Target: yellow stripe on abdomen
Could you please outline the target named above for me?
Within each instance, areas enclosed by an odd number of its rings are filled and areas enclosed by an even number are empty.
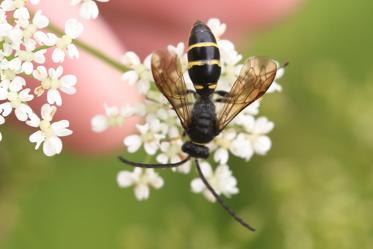
[[[199,42],[201,43],[197,43],[189,46],[188,51],[189,51],[194,48],[201,47],[208,47],[213,46],[211,47],[215,47],[219,48],[218,47],[217,43],[213,42]]]
[[[194,66],[212,65],[219,65],[217,66],[221,67],[220,62],[220,60],[212,59],[214,60],[204,60],[192,61],[188,62],[188,69],[192,68]]]

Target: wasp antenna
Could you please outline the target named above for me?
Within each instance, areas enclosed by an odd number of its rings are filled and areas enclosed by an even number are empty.
[[[145,168],[170,168],[177,167],[183,164],[189,160],[190,160],[190,158],[189,156],[183,160],[179,162],[175,163],[161,164],[147,164],[130,161],[120,156],[119,155],[118,159],[125,164],[136,167]]]
[[[256,229],[246,222],[233,211],[223,200],[215,191],[208,182],[206,178],[204,176],[201,169],[197,158],[195,161],[199,175],[203,182],[207,188],[216,199],[221,206],[237,221],[243,226],[251,231],[255,232],[257,230]]]

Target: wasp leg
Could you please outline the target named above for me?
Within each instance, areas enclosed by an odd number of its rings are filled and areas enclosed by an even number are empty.
[[[187,94],[193,94],[193,95],[196,99],[197,96],[197,92],[193,90],[188,89],[187,92]]]
[[[217,99],[213,100],[218,103],[225,103],[229,101],[229,92],[221,90],[218,90],[213,93],[219,96]]]
[[[220,97],[227,98],[229,94],[229,92],[221,90],[217,90],[213,93],[219,95]]]

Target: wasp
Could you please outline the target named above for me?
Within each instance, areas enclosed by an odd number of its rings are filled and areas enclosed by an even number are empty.
[[[262,96],[274,81],[278,67],[274,60],[263,57],[255,57],[249,58],[242,68],[237,79],[229,92],[216,90],[217,85],[221,72],[220,53],[216,39],[209,27],[201,21],[197,21],[193,26],[189,38],[189,45],[187,53],[188,61],[188,72],[195,90],[188,89],[184,80],[181,62],[177,55],[166,50],[162,50],[154,52],[151,59],[151,68],[156,86],[167,99],[177,114],[186,135],[190,139],[184,143],[181,149],[188,155],[185,159],[177,163],[161,164],[151,164],[135,163],[122,157],[118,158],[124,163],[132,166],[146,168],[165,168],[178,167],[194,157],[199,175],[208,189],[227,212],[242,225],[252,231],[256,231],[253,227],[237,215],[223,200],[210,185],[202,172],[198,160],[200,158],[205,159],[209,157],[209,150],[206,144],[212,141],[243,109]],[[215,102],[223,103],[221,110],[217,113]],[[214,101],[213,95],[219,95]]]

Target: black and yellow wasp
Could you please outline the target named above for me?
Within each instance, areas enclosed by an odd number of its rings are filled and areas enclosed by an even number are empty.
[[[180,60],[176,54],[164,50],[153,53],[151,62],[152,72],[156,86],[168,100],[177,114],[184,129],[184,134],[191,139],[183,144],[182,149],[189,156],[180,162],[167,164],[145,164],[132,162],[122,157],[118,158],[124,163],[135,167],[152,168],[167,168],[179,166],[194,157],[198,172],[205,185],[227,212],[248,229],[255,231],[253,227],[245,222],[228,207],[210,185],[204,176],[199,165],[198,158],[209,158],[209,149],[205,145],[214,139],[229,123],[236,116],[246,107],[263,95],[274,81],[278,68],[275,61],[262,57],[250,57],[243,66],[237,79],[229,92],[215,90],[221,73],[220,54],[216,39],[209,27],[200,21],[197,21],[192,28],[189,39],[188,56],[188,72],[194,86],[195,91],[188,89],[184,80],[182,66]],[[218,101],[224,104],[222,108],[217,114],[213,95],[218,95]]]

